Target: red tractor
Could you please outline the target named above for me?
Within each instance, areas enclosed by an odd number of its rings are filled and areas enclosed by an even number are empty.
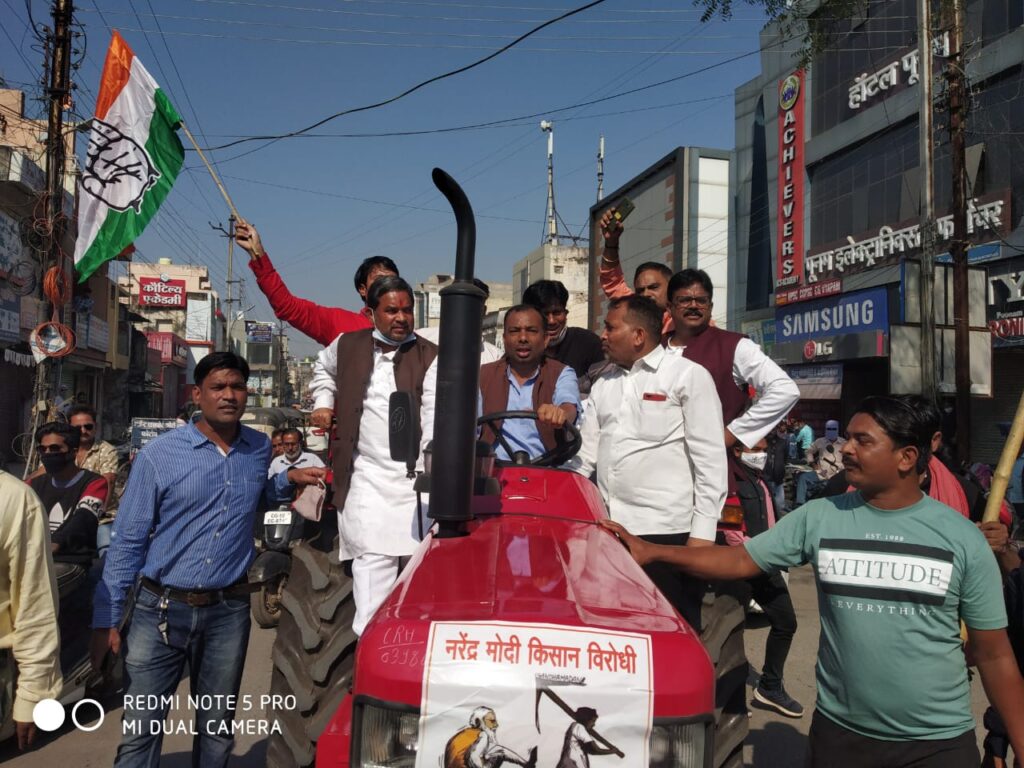
[[[490,448],[477,440],[476,406],[483,293],[472,284],[475,237],[473,213],[463,192],[448,175],[435,168],[434,181],[452,205],[458,222],[456,281],[443,290],[435,431],[427,468],[416,487],[430,490],[430,515],[436,522],[358,642],[352,631],[352,588],[332,541],[328,552],[305,544],[296,549],[273,654],[272,692],[281,703],[272,714],[281,730],[269,739],[268,766],[483,768],[511,765],[575,768],[597,766],[697,768],[740,765],[747,728],[742,606],[729,592],[708,593],[701,639],[679,616],[615,537],[597,524],[608,515],[596,487],[583,476],[553,467],[567,458],[564,452],[496,467]],[[418,439],[408,409],[411,401],[398,392],[392,401],[392,452],[395,459],[413,461]],[[578,432],[569,437],[568,453],[579,449]],[[482,420],[513,417],[507,413],[485,415]]]

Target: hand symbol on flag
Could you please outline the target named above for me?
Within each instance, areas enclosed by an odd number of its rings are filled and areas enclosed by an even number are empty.
[[[161,174],[153,164],[145,148],[110,124],[94,119],[86,163],[81,182],[83,189],[115,210],[124,211],[130,208],[139,214],[145,193],[155,185]]]

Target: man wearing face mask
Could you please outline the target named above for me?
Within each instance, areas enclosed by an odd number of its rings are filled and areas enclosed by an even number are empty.
[[[765,659],[761,674],[753,694],[755,702],[762,707],[773,710],[788,717],[799,718],[804,714],[804,707],[787,693],[783,684],[783,671],[797,626],[796,616],[786,581],[778,570],[760,574],[748,580],[752,598],[762,609],[770,625],[765,647]],[[732,446],[733,461],[732,470],[737,488],[737,496],[727,502],[738,501],[743,511],[743,531],[731,530],[725,532],[726,543],[732,546],[739,546],[752,537],[774,527],[778,516],[771,493],[765,482],[764,472],[768,461],[768,440],[762,439],[749,451],[739,444]]]
[[[45,473],[31,480],[29,484],[40,498],[48,516],[54,559],[87,567],[96,553],[96,536],[99,515],[105,506],[109,489],[107,482],[102,476],[88,470],[79,468],[75,463],[75,457],[80,445],[80,431],[70,426],[57,422],[49,422],[38,429],[36,435],[37,447]]]
[[[839,436],[839,423],[835,420],[828,420],[826,424],[824,437],[815,440],[805,454],[805,461],[815,470],[811,472],[802,472],[797,477],[795,504],[799,506],[803,504],[832,478],[843,470],[841,450],[846,441]]]
[[[341,561],[351,560],[355,609],[353,632],[360,634],[397,579],[400,569],[417,544],[413,535],[416,497],[404,463],[390,459],[388,424],[390,393],[407,390],[418,400],[422,434],[426,442],[433,434],[437,347],[413,333],[413,290],[406,281],[394,275],[375,280],[366,295],[374,329],[344,334],[318,355],[318,373],[310,387],[317,410],[333,409],[336,425],[336,439],[333,444],[334,502],[338,510]],[[316,385],[328,376],[334,379],[333,386]]]

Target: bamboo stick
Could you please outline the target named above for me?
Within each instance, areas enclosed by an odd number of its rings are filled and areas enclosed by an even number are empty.
[[[999,460],[995,470],[982,522],[998,521],[1000,508],[1005,496],[1013,466],[1020,453],[1021,446],[1024,441],[1024,390],[1022,392],[1013,422]]]
[[[206,167],[236,220],[241,218],[238,213],[227,191],[215,170],[183,121],[180,125],[182,129]]]

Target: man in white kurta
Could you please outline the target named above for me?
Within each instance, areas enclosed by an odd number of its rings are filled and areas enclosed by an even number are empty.
[[[406,389],[420,387],[420,428],[424,445],[432,438],[436,387],[436,347],[418,339],[412,331],[413,291],[403,279],[393,276],[377,280],[367,293],[367,306],[371,310],[374,330],[358,331],[340,338],[320,355],[321,362],[326,361],[331,386],[311,387],[318,408],[333,408],[338,415],[338,440],[334,443],[335,489],[342,488],[343,502],[336,496],[339,509],[339,558],[351,561],[355,607],[353,629],[358,636],[391,590],[405,558],[412,554],[420,538],[416,496],[404,462],[391,460],[388,428],[390,395],[400,389],[395,377],[400,365],[406,365]],[[347,400],[335,401],[337,392],[348,388]],[[351,461],[338,459],[350,446]],[[369,367],[363,355],[373,355]],[[361,407],[356,407],[360,393],[362,397]]]
[[[340,557],[342,561],[351,559],[356,607],[353,629],[359,635],[389,592],[397,578],[402,559],[412,554],[419,540],[419,525],[413,479],[408,478],[405,464],[390,459],[388,422],[390,394],[397,391],[394,369],[395,352],[384,352],[375,347],[373,368],[365,400],[348,496],[343,510],[339,511]],[[426,372],[420,417],[423,435],[427,441],[432,437],[436,388],[436,360]]]

